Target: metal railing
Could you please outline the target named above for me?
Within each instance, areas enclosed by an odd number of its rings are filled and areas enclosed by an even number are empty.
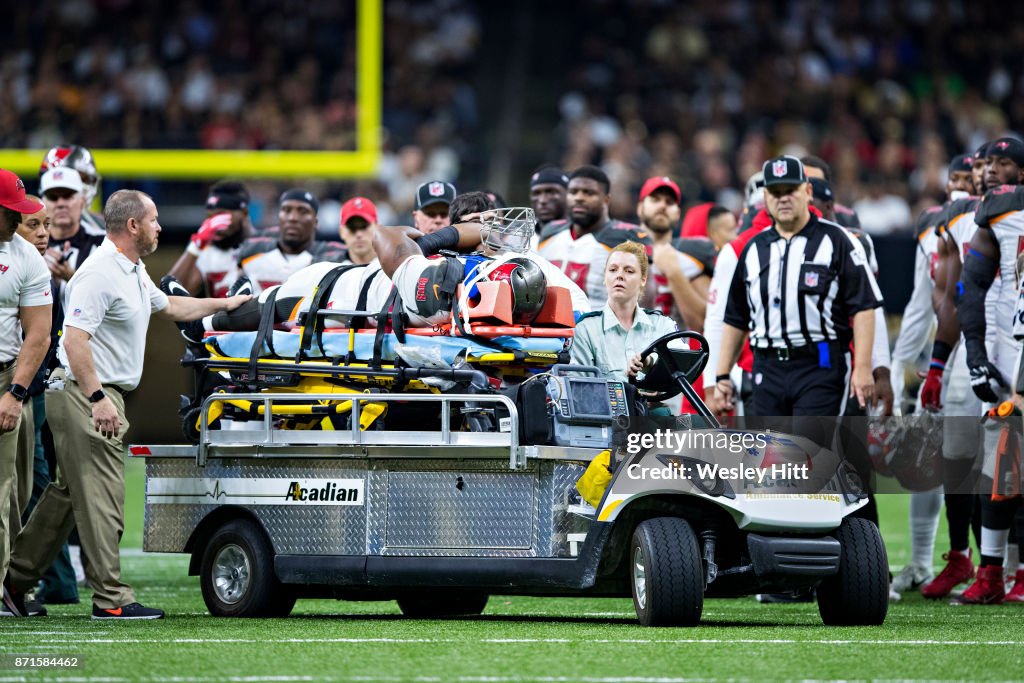
[[[203,401],[200,416],[200,440],[197,453],[197,464],[205,467],[210,446],[252,446],[258,449],[277,446],[316,445],[432,447],[467,448],[508,448],[510,468],[515,469],[525,468],[525,455],[519,445],[519,416],[514,402],[506,396],[498,394],[432,394],[410,393],[374,394],[336,394],[254,393],[236,394],[214,393]],[[395,403],[439,403],[441,426],[439,430],[365,430],[360,428],[360,418],[364,403]],[[332,402],[351,401],[350,428],[320,431],[275,429],[273,408],[276,403],[310,402],[327,401]],[[208,425],[208,414],[213,403],[240,400],[263,404],[262,427],[256,430],[211,430]],[[503,405],[508,411],[508,429],[495,432],[464,432],[451,429],[452,403],[464,403],[463,409],[475,410],[486,404]]]

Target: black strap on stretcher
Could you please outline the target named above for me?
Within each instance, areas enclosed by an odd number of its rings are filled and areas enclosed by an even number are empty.
[[[264,343],[266,343],[268,350],[272,355],[276,355],[273,343],[273,332],[276,313],[276,299],[280,288],[274,288],[262,305],[260,321],[249,359],[249,376],[251,382],[256,382],[259,366],[259,361]]]
[[[325,322],[324,316],[316,315],[332,292],[335,282],[345,273],[356,268],[365,268],[367,264],[358,265],[354,264],[348,264],[335,267],[325,273],[316,287],[310,300],[310,304],[303,323],[300,344],[295,359],[296,364],[301,362],[310,348],[315,336],[322,355],[327,355],[323,353],[322,335]]]
[[[356,304],[356,310],[365,311],[369,292],[371,286],[376,277],[384,271],[378,269],[364,282],[359,294]],[[368,322],[367,315],[362,314],[351,318],[349,325],[351,329],[359,330],[365,328]],[[356,361],[355,354],[354,343],[349,349],[345,359],[345,364],[351,364]],[[321,351],[326,356],[321,343]]]
[[[380,368],[382,364],[382,353],[384,337],[387,332],[388,322],[390,317],[393,330],[399,343],[405,343],[404,325],[401,318],[401,302],[397,288],[393,286],[391,291],[383,306],[376,316],[376,330],[373,348],[373,356],[371,362],[371,367]]]

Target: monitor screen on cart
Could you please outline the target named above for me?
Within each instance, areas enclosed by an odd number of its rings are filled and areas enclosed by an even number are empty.
[[[612,414],[608,391],[607,382],[601,381],[578,379],[571,379],[569,383],[570,401],[572,405],[573,416],[579,418],[611,418]]]

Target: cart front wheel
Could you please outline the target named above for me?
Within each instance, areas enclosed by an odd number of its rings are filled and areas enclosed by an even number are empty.
[[[884,544],[877,526],[865,519],[847,517],[834,535],[841,544],[841,551],[839,573],[823,581],[817,589],[818,608],[824,624],[842,626],[865,625],[880,625],[884,622],[888,608],[888,562]]]
[[[633,535],[629,553],[630,573],[634,605],[640,623],[646,626],[694,626],[699,623],[703,607],[704,591],[702,562],[697,539],[689,523],[682,519],[665,517],[647,520],[638,525]]]

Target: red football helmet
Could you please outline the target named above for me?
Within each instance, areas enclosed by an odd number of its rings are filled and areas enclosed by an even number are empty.
[[[101,178],[96,168],[91,152],[85,146],[69,145],[62,145],[50,149],[45,155],[40,167],[40,176],[50,169],[60,166],[67,166],[78,171],[85,187],[85,195],[87,204],[91,204],[98,192]]]

